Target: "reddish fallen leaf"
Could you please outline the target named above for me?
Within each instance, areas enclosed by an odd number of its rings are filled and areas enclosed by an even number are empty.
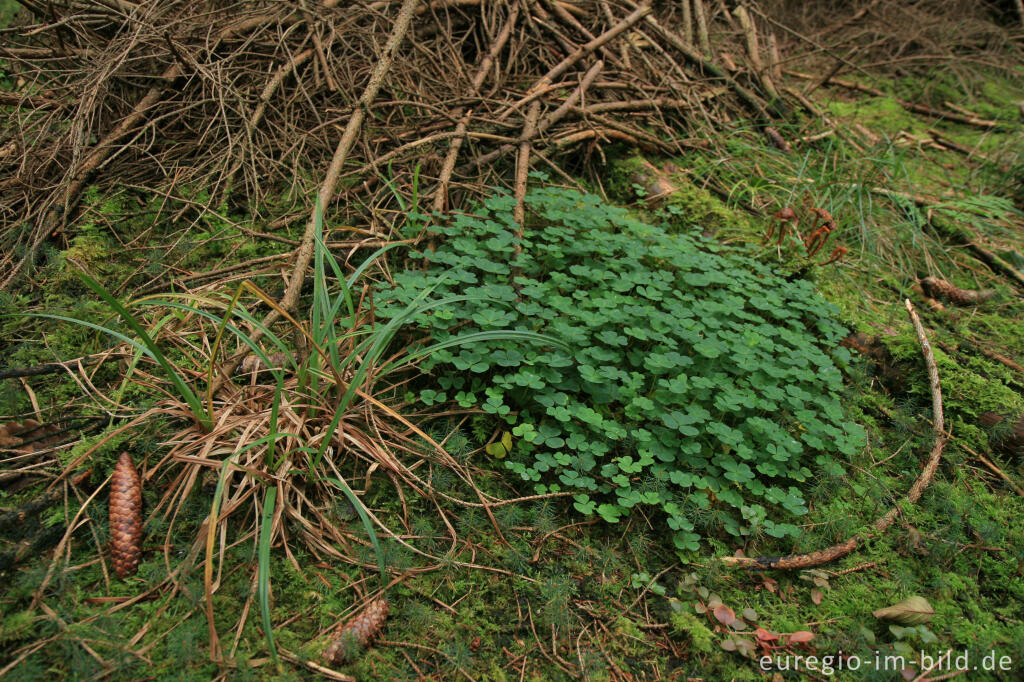
[[[901,670],[901,676],[909,682],[917,678],[918,674],[918,671],[912,668],[905,668]]]
[[[779,635],[776,634],[759,627],[757,627],[754,633],[757,638],[762,641],[775,641],[779,640]]]
[[[733,610],[723,604],[720,604],[714,609],[713,614],[716,619],[724,625],[728,626],[732,624],[736,621],[736,616]]]
[[[789,635],[789,643],[803,643],[811,641],[815,637],[814,633],[807,631],[797,631]]]
[[[814,588],[816,589],[812,589],[810,594],[812,601],[815,605],[820,605],[823,599],[823,593],[820,589]]]

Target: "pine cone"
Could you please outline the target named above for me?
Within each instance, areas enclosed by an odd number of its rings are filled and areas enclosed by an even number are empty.
[[[324,652],[323,658],[331,664],[340,664],[346,661],[349,648],[356,642],[360,647],[367,645],[383,626],[389,612],[389,605],[386,599],[380,599],[371,603],[360,613],[351,619],[339,632]]]
[[[284,352],[275,352],[267,356],[271,363],[270,367],[266,366],[258,355],[252,353],[247,355],[238,366],[235,373],[239,375],[244,375],[254,373],[258,373],[272,369],[282,368],[286,366],[288,359]]]
[[[115,573],[123,579],[132,574],[137,570],[141,555],[142,521],[141,511],[142,507],[141,484],[140,477],[128,453],[123,451],[116,465],[111,481],[111,488],[109,502],[109,521],[111,540],[111,555]]]
[[[977,305],[994,296],[996,292],[992,290],[969,290],[961,289],[944,280],[933,277],[927,277],[921,280],[922,287],[929,297],[940,299],[946,299],[957,305]]]

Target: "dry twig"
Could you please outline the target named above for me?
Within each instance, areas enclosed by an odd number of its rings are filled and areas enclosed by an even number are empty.
[[[848,555],[870,537],[881,534],[891,526],[903,511],[897,505],[875,521],[869,530],[858,534],[842,542],[825,549],[809,553],[769,557],[723,557],[719,560],[728,565],[751,568],[792,570],[816,567]],[[928,373],[932,398],[934,442],[929,457],[917,478],[907,493],[906,501],[909,506],[915,504],[930,483],[941,460],[942,453],[949,436],[945,430],[941,388],[937,368],[927,335],[909,299],[905,305],[918,338]]]

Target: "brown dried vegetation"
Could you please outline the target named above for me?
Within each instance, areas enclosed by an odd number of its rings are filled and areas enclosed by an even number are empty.
[[[0,188],[9,200],[0,205],[0,289],[10,285],[33,249],[74,221],[84,188],[91,184],[153,190],[192,202],[196,187],[208,192],[208,206],[247,205],[255,220],[283,217],[263,215],[287,187],[296,197],[313,195],[308,168],[315,178],[331,164],[345,122],[366,115],[365,124],[353,128],[352,152],[335,175],[341,202],[324,208],[371,220],[373,239],[388,236],[396,207],[391,188],[409,195],[414,172],[419,171],[421,194],[437,208],[461,204],[485,185],[503,181],[497,162],[515,163],[518,192],[530,167],[559,160],[583,172],[604,161],[602,147],[620,142],[674,154],[695,143],[710,121],[752,116],[765,122],[782,107],[757,95],[758,74],[735,77],[699,53],[675,32],[677,7],[663,3],[654,9],[629,2],[420,2],[409,34],[400,37],[395,56],[371,102],[355,101],[380,63],[380,40],[395,25],[396,2],[350,3],[325,0],[303,10],[291,2],[161,2],[113,3],[106,0],[43,3],[24,1],[36,14],[34,22],[11,32],[1,52],[16,90],[4,95],[19,123],[11,127],[0,158]]]

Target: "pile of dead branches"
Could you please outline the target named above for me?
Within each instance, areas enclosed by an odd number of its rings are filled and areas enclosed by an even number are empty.
[[[508,184],[522,192],[530,167],[586,172],[601,163],[603,146],[620,142],[669,153],[702,143],[710,126],[739,117],[765,123],[785,110],[771,81],[772,51],[756,42],[766,23],[739,9],[743,35],[753,43],[744,63],[743,38],[726,69],[710,47],[708,27],[715,15],[700,2],[638,4],[630,0],[437,0],[412,4],[408,31],[393,35],[407,3],[318,1],[270,2],[83,0],[20,0],[27,10],[21,24],[0,35],[0,59],[11,86],[0,93],[0,105],[10,118],[0,131],[0,289],[11,285],[46,240],[59,237],[74,220],[85,189],[126,187],[203,200],[205,205],[245,210],[256,220],[289,218],[270,215],[268,197],[311,197],[326,175],[335,180],[329,194],[332,214],[370,225],[378,238],[391,236],[395,192],[411,197],[417,172],[420,207],[430,210],[460,205],[487,185]],[[330,173],[344,131],[353,135],[335,176]]]

